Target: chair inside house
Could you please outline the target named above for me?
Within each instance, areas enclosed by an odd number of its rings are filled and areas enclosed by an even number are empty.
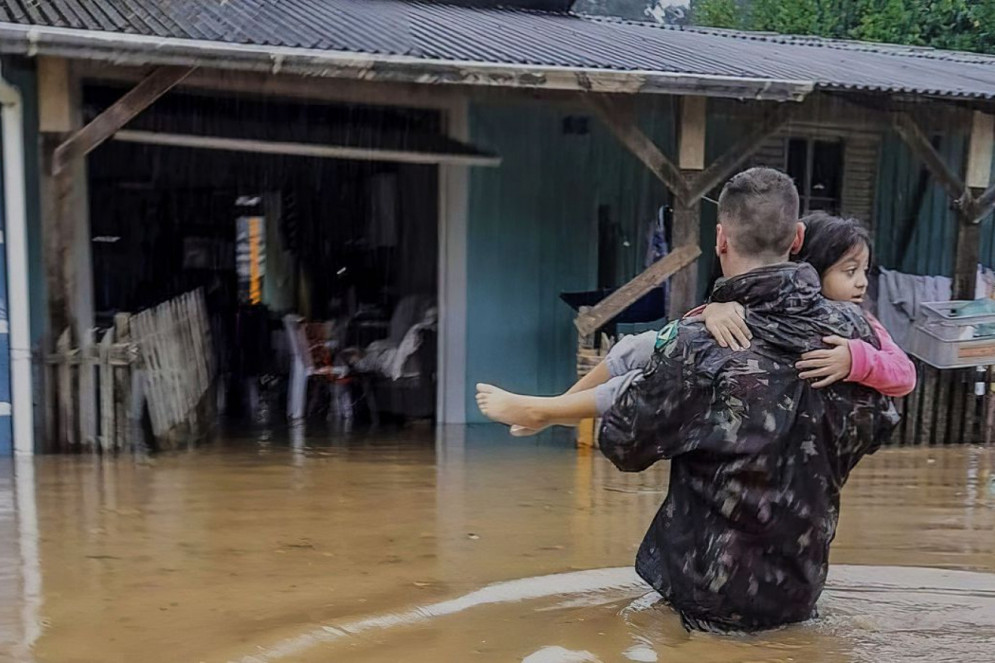
[[[299,422],[305,419],[308,387],[313,377],[317,377],[332,383],[329,414],[346,420],[352,420],[352,408],[348,396],[348,388],[343,382],[347,369],[333,365],[319,366],[315,364],[313,353],[316,348],[307,338],[303,317],[293,314],[285,315],[283,321],[291,356],[290,381],[288,391],[287,416],[291,422]]]

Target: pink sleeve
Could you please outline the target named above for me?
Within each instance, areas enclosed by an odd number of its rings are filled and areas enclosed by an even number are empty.
[[[851,354],[852,366],[847,381],[859,383],[876,390],[887,396],[898,397],[904,396],[912,392],[916,385],[916,371],[914,365],[907,355],[895,343],[885,328],[872,315],[867,317],[879,340],[881,347],[880,351],[862,340],[850,340],[848,344]]]

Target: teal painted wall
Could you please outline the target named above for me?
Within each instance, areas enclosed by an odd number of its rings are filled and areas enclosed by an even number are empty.
[[[881,266],[909,273],[952,276],[957,227],[956,215],[951,211],[946,193],[930,177],[927,191],[917,215],[912,211],[923,166],[896,134],[888,134],[882,142],[878,170],[878,185],[876,195],[875,244],[876,260]],[[940,138],[938,149],[948,164],[962,164],[964,159],[965,139],[963,135],[952,134]],[[916,221],[907,252],[903,255],[905,229],[913,213]]]
[[[540,103],[476,106],[470,108],[471,143],[493,151],[503,158],[498,168],[476,168],[471,170],[468,213],[467,324],[467,421],[483,422],[473,399],[474,384],[486,381],[514,391],[535,394],[553,394],[567,389],[576,378],[576,335],[572,324],[574,312],[558,298],[560,292],[593,289],[597,284],[598,206],[609,205],[628,245],[618,247],[618,280],[620,284],[643,269],[647,230],[657,208],[670,200],[664,187],[592,117],[587,135],[566,135],[562,123],[571,114]],[[673,129],[669,101],[656,101],[641,112],[643,127],[666,152],[673,153]]]
[[[875,241],[876,260],[881,266],[909,273],[952,276],[956,243],[957,219],[944,190],[930,177],[927,192],[913,224],[914,231],[905,251],[906,237],[905,230],[910,218],[922,167],[896,134],[888,134],[882,142],[876,198]],[[953,131],[939,138],[938,148],[945,161],[959,172],[963,171],[967,141],[967,127],[962,131]],[[995,222],[990,214],[982,223],[981,262],[989,267],[995,265]]]
[[[670,202],[665,188],[592,117],[589,136],[565,135],[561,129],[567,113],[539,103],[471,107],[471,142],[503,156],[501,167],[471,171],[468,219],[467,421],[483,422],[472,396],[476,382],[490,382],[513,391],[539,395],[563,392],[574,380],[576,340],[572,311],[557,298],[560,292],[595,288],[597,276],[597,206],[609,204],[630,246],[619,247],[617,283],[622,283],[643,269],[648,224],[659,206]],[[902,239],[922,167],[895,134],[884,135],[879,160],[874,229],[876,260],[885,267],[913,273],[952,275],[957,222],[942,189],[930,180],[922,206],[916,215],[908,251],[902,256]],[[640,109],[643,127],[666,153],[675,154],[672,102],[661,96]],[[741,134],[741,122],[735,116],[708,115],[706,157],[709,162],[719,157]],[[702,201],[699,276],[700,297],[711,273],[717,208],[713,200]],[[939,149],[949,164],[963,164],[967,129],[940,136]],[[983,222],[982,263],[995,266],[995,221],[990,217]]]

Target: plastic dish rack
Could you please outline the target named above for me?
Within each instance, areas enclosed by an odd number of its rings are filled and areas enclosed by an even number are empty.
[[[951,301],[921,304],[919,316],[909,333],[908,349],[911,354],[934,367],[942,369],[995,365],[995,313],[970,314],[962,315],[959,311],[972,302],[968,301]]]

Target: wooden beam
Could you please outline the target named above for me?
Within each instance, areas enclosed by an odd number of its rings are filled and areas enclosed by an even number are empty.
[[[298,75],[212,69],[198,69],[176,87],[186,90],[203,90],[260,96],[280,97],[318,102],[425,108],[444,110],[450,107],[454,100],[466,98],[468,91],[453,86],[441,87],[399,82],[397,83],[325,78]],[[138,67],[117,67],[91,61],[74,62],[74,70],[87,81],[137,84],[143,77],[143,69]],[[557,94],[563,97],[576,97],[575,92]],[[525,99],[531,96],[527,90],[519,95]],[[495,92],[507,95],[511,91],[504,89]]]
[[[756,152],[765,140],[778,131],[792,116],[793,108],[786,104],[781,104],[763,118],[756,128],[734,144],[727,150],[690,183],[685,203],[689,204],[697,202],[706,194],[732,176],[737,168]]]
[[[448,152],[424,152],[290,142],[259,140],[132,130],[122,130],[115,133],[114,140],[144,144],[184,147],[212,150],[284,155],[370,161],[438,165],[479,166],[493,167],[501,165],[501,157],[485,154],[464,154]]]
[[[46,133],[69,133],[73,128],[72,105],[69,65],[67,59],[51,57],[39,57],[37,68],[38,81],[39,131]]]
[[[679,168],[668,159],[654,142],[639,128],[635,111],[630,103],[623,104],[605,95],[592,95],[588,100],[589,105],[601,120],[625,147],[637,157],[657,177],[661,180],[676,197],[682,197],[686,195],[687,186]]]
[[[948,165],[913,118],[906,113],[896,113],[893,117],[893,127],[915,156],[921,160],[936,180],[944,189],[956,207],[963,207],[970,199],[970,193],[961,179]]]
[[[975,189],[985,189],[992,184],[991,178],[993,154],[993,144],[995,137],[995,116],[975,110],[973,114],[966,173],[966,183],[968,187]]]
[[[679,166],[681,170],[695,170],[699,171],[705,169],[705,142],[707,114],[707,98],[697,96],[685,96],[681,98],[679,144]]]
[[[55,149],[53,167],[54,173],[58,174],[75,159],[83,157],[101,144],[172,88],[183,80],[193,72],[193,68],[162,67],[157,69],[90,122],[71,136]]]
[[[990,213],[995,209],[995,184],[993,184],[978,197],[975,201],[975,207],[973,211],[975,217],[973,221],[979,221]]]
[[[674,274],[695,261],[701,253],[700,248],[696,245],[680,247],[652,265],[643,272],[593,307],[577,317],[575,324],[581,336],[588,336],[607,323],[637,301],[651,289],[661,284]]]

